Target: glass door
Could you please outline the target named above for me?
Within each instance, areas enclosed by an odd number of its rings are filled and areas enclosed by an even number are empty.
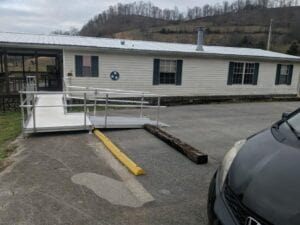
[[[57,57],[41,56],[39,56],[38,59],[38,78],[37,76],[38,88],[41,90],[55,90],[59,89],[60,85],[60,77],[57,60]]]

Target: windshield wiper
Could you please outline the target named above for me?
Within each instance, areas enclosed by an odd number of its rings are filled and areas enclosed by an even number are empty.
[[[300,139],[300,135],[292,125],[286,120],[283,121],[288,125],[288,126],[292,132],[297,138],[298,139]]]

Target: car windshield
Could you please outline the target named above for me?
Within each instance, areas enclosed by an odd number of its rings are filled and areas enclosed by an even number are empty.
[[[290,127],[291,126],[300,136],[300,112],[299,112],[293,116],[287,120],[287,121]]]

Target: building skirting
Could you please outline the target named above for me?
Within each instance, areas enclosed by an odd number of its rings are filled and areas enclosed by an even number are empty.
[[[161,105],[170,106],[180,105],[199,104],[225,103],[231,103],[254,102],[261,102],[284,101],[300,101],[300,97],[296,95],[288,94],[283,95],[282,93],[278,95],[242,95],[236,96],[238,95],[230,96],[169,96],[161,97]],[[0,112],[7,111],[15,111],[19,109],[20,97],[17,93],[16,95],[0,95]],[[144,100],[151,101],[154,105],[157,99],[146,99]],[[72,101],[76,102],[75,100]],[[129,99],[132,100],[132,98]]]
[[[11,111],[17,111],[21,108],[19,106],[20,104],[20,95],[16,94],[17,95],[0,95],[0,112]]]
[[[178,105],[199,104],[222,103],[231,103],[252,102],[261,102],[282,101],[300,101],[300,98],[296,95],[286,94],[288,95],[284,95],[280,94],[282,95],[243,95],[221,96],[174,96],[162,97],[161,100],[161,104],[164,105],[169,106]]]

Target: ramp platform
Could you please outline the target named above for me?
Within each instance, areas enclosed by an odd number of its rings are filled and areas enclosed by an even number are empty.
[[[91,130],[95,128],[112,128],[116,129],[121,128],[143,128],[144,124],[149,124],[161,126],[168,126],[158,121],[158,116],[156,121],[143,116],[142,113],[143,108],[148,107],[143,104],[143,100],[138,102],[139,105],[130,105],[131,107],[141,107],[141,115],[136,117],[132,116],[108,116],[107,107],[112,107],[117,100],[112,100],[114,104],[109,104],[108,93],[106,96],[104,107],[105,116],[98,116],[95,110],[93,114],[89,112],[88,108],[96,109],[99,106],[103,106],[103,104],[98,104],[96,96],[95,98],[86,99],[87,93],[83,94],[83,98],[84,104],[75,105],[67,104],[66,97],[66,93],[62,92],[51,93],[33,92],[25,92],[21,93],[21,106],[23,118],[23,132],[26,133],[51,132],[68,131]],[[66,109],[73,106],[82,107],[83,112],[67,112]],[[123,104],[118,106],[125,107],[129,105]],[[87,101],[94,102],[93,104],[87,104]],[[23,95],[26,95],[25,100],[23,100]],[[103,101],[103,97],[98,101]],[[71,96],[69,92],[67,96]],[[119,89],[117,94],[120,94]],[[25,117],[25,112],[27,112]]]
[[[24,129],[25,133],[42,132],[66,131],[79,130],[89,129],[92,125],[88,117],[84,115],[85,114],[81,112],[75,113],[64,113],[63,94],[40,94],[36,96],[35,111],[35,117],[32,112],[27,123],[25,124]],[[86,118],[86,127],[84,121]]]

